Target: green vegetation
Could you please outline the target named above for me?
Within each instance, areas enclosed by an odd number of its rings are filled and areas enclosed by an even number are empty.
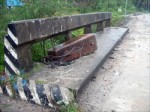
[[[124,17],[117,14],[118,13],[113,13],[112,16],[112,20],[111,25],[113,26],[117,26],[124,18]]]
[[[70,104],[66,106],[67,105],[65,105],[60,108],[60,112],[80,112],[78,108],[77,104],[74,103],[70,103]]]

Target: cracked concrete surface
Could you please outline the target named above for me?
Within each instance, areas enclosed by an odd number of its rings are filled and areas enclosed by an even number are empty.
[[[117,48],[115,48],[113,52],[109,58],[101,68],[98,72],[96,76],[85,88],[83,92],[78,99],[80,107],[82,112],[150,112],[150,14],[142,14],[144,15],[133,16],[132,19],[126,26],[130,28],[129,32],[125,37]]]

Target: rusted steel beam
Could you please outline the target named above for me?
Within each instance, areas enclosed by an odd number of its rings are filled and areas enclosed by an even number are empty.
[[[48,58],[51,60],[55,61],[55,60],[67,62],[76,59],[80,58],[82,56],[88,55],[92,53],[97,49],[97,45],[95,35],[91,34],[86,34],[77,38],[73,38],[57,46],[53,49],[48,51]]]

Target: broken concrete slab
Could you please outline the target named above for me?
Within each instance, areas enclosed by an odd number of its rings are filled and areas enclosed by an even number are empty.
[[[113,49],[117,44],[124,36],[128,31],[128,29],[126,28],[117,28],[111,27],[109,28],[105,28],[103,33],[95,33],[95,34],[97,41],[97,46],[98,48],[94,53],[87,56],[81,57],[81,58],[74,61],[71,65],[58,67],[51,69],[53,68],[49,67],[50,65],[39,64],[40,67],[41,68],[33,72],[30,78],[31,79],[37,81],[42,81],[40,82],[46,83],[51,85],[53,84],[62,86],[70,89],[76,91],[77,94],[82,91],[83,88],[93,76],[95,71],[99,68],[100,65],[104,63],[105,60],[109,55]]]
[[[69,62],[79,58],[83,56],[89,55],[90,54],[94,52],[97,48],[97,44],[95,35],[89,34],[84,34],[84,35],[74,38],[71,39],[62,43],[62,44],[55,46],[52,50],[51,48],[48,52],[48,56],[47,56],[43,59],[45,60],[44,62],[47,64],[48,61],[48,64],[51,63],[56,60],[58,63],[63,62]],[[46,63],[46,59],[47,61]]]

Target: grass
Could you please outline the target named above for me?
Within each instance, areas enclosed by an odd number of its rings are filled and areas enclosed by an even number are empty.
[[[0,74],[3,70],[4,72],[4,57],[3,53],[4,55],[4,49],[3,51],[4,48],[4,44],[3,46],[4,42],[2,36],[3,38],[6,33],[5,31],[0,31]]]
[[[68,105],[61,106],[60,111],[61,112],[81,112],[78,107],[76,103],[71,103]]]
[[[61,36],[58,36],[54,38],[48,39],[44,41],[33,44],[31,48],[32,56],[32,60],[35,62],[41,62],[43,58],[43,57],[47,56],[47,51],[57,45],[65,41],[65,37],[63,35],[59,35]]]
[[[71,33],[74,38],[76,37],[84,34],[84,28],[80,28],[80,29],[72,31]]]
[[[112,16],[111,25],[117,27],[115,26],[119,26],[118,25],[122,20],[123,22],[124,17],[120,15],[119,15],[116,13],[112,13]]]

